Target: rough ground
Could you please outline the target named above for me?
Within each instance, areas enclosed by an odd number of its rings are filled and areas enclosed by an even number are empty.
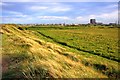
[[[3,35],[3,50],[2,54],[3,56],[2,65],[3,69],[2,74],[3,72],[3,78],[23,77],[26,78],[65,78],[107,78],[108,76],[90,67],[86,66],[82,63],[81,59],[78,54],[71,52],[67,51],[66,49],[59,46],[55,44],[48,42],[46,42],[40,39],[35,35],[33,33],[35,32],[31,32],[23,30],[18,29],[19,27],[20,26],[12,25],[3,25],[1,32]]]

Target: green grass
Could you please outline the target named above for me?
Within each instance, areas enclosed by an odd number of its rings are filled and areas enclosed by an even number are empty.
[[[77,53],[80,55],[81,60],[84,65],[95,68],[95,69],[99,70],[103,73],[109,76],[110,77],[111,75],[115,77],[119,72],[118,67],[118,63],[120,59],[120,57],[118,55],[118,41],[119,43],[118,34],[118,28],[100,27],[74,27],[74,29],[69,27],[62,27],[62,29],[58,27],[50,27],[46,28],[42,27],[29,27],[31,28],[27,28],[27,30],[31,30],[38,31],[34,33],[40,38],[50,42],[56,43],[61,46],[64,47],[70,51]],[[69,56],[70,55],[64,54],[65,56]],[[39,34],[39,32],[41,33],[43,34]],[[117,66],[114,66],[115,65]]]
[[[120,61],[120,57],[118,55],[118,28],[101,28],[103,29],[96,27],[96,28],[94,27],[90,28],[92,27],[87,27],[83,28],[85,27],[80,28],[78,27],[73,27],[77,29],[70,28],[72,29],[68,28],[70,27],[62,28],[62,29],[58,27],[53,28],[53,27],[46,28],[42,27],[36,27],[38,28],[33,27],[35,28],[28,28],[28,29],[37,31],[45,35],[46,36],[51,38],[55,40],[54,41],[60,42],[64,43],[62,44],[68,46],[75,48],[79,50],[88,52],[89,53],[97,55],[110,59],[117,61]]]
[[[92,40],[88,38],[93,38],[88,31],[93,31],[92,29],[99,30],[96,33],[100,30],[101,30],[101,28],[77,27],[68,27],[64,28],[64,27],[57,28],[52,27],[48,28],[42,28],[36,27],[38,28],[27,27],[26,30],[16,27],[12,25],[5,25],[5,27],[3,27],[2,42],[3,51],[2,52],[4,59],[7,59],[8,67],[9,69],[4,73],[3,74],[3,78],[10,78],[14,77],[15,78],[19,77],[28,78],[50,78],[48,77],[57,78],[103,78],[107,77],[112,78],[117,78],[119,77],[118,73],[120,73],[119,69],[118,68],[118,62],[114,60],[108,59],[99,55],[99,56],[94,54],[77,49],[77,47],[86,46],[88,46],[88,51],[89,50],[93,50],[89,47],[92,45],[85,45],[80,44],[79,40],[81,39],[84,42],[89,43],[89,41],[86,42],[87,38],[90,40]],[[104,33],[102,34],[109,34],[109,31],[107,32],[103,30],[105,29],[110,29],[108,28],[102,28]],[[89,37],[83,38],[82,39],[82,35],[85,37],[85,33],[90,35],[89,36]],[[116,37],[112,38],[110,37],[114,35],[107,36],[111,39],[115,39],[116,41]],[[111,30],[111,32],[116,32],[116,31],[115,27],[114,30]],[[80,30],[85,31],[81,34]],[[78,43],[75,45],[74,46],[73,42],[76,43],[74,42]],[[86,51],[87,48],[82,48]],[[79,44],[80,45],[76,46],[78,44]],[[111,29],[113,29],[114,28],[110,28]]]

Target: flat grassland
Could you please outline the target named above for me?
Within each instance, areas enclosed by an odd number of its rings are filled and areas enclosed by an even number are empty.
[[[119,28],[115,28],[102,26],[94,26],[90,27],[78,26],[38,26],[26,27],[15,25],[4,25],[2,28],[2,33],[1,31],[3,38],[2,39],[3,46],[2,44],[3,50],[2,52],[3,56],[3,66],[8,67],[3,69],[3,78],[15,77],[20,78],[18,77],[29,78],[119,78],[119,75],[120,71],[118,67],[118,62],[120,62],[120,57],[118,56],[119,50],[119,45],[118,47],[119,41],[118,34]],[[8,66],[4,65],[4,63],[8,63]]]
[[[118,44],[119,40],[118,35],[118,28],[100,27],[76,27],[72,26],[74,27],[32,27],[27,29],[31,30],[35,30],[36,31],[43,36],[54,41],[55,42],[64,46],[71,47],[69,48],[78,49],[76,50],[81,51],[96,55],[112,60],[116,61],[120,61],[120,57],[118,55],[118,47],[119,49]]]

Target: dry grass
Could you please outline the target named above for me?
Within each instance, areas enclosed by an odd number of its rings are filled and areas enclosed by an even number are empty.
[[[50,78],[48,77],[57,78],[106,78],[108,77],[100,72],[99,72],[92,68],[88,67],[83,64],[82,63],[80,57],[75,53],[70,52],[66,51],[66,49],[59,46],[55,44],[47,42],[41,40],[35,35],[28,31],[16,29],[18,28],[14,26],[16,25],[3,25],[2,30],[1,32],[7,36],[6,40],[8,41],[7,43],[15,44],[11,46],[9,46],[9,50],[12,53],[10,57],[14,59],[14,60],[16,59],[20,60],[16,63],[18,68],[16,68],[21,70],[19,70],[23,75],[23,77],[30,78]],[[29,47],[25,49],[21,49],[24,48],[23,44],[28,46]],[[7,55],[7,52],[4,51],[3,54],[3,55]],[[24,60],[24,57],[21,56],[25,54],[27,54]],[[3,50],[6,50],[7,46],[2,47],[4,48]],[[25,51],[28,53],[23,53],[23,51]],[[21,47],[20,49],[18,48],[17,47],[17,46]],[[19,54],[15,52],[17,52],[18,50]],[[15,58],[14,55],[17,55]],[[11,60],[10,65],[12,62]],[[14,65],[11,66],[14,67]],[[20,51],[23,50],[22,52]],[[4,54],[5,52],[6,54]],[[21,53],[22,55],[20,55]],[[6,77],[5,75],[4,77]]]

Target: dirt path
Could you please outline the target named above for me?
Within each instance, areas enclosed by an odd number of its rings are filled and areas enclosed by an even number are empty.
[[[2,73],[6,73],[8,69],[10,61],[9,58],[9,56],[5,55],[3,56],[2,57]]]

